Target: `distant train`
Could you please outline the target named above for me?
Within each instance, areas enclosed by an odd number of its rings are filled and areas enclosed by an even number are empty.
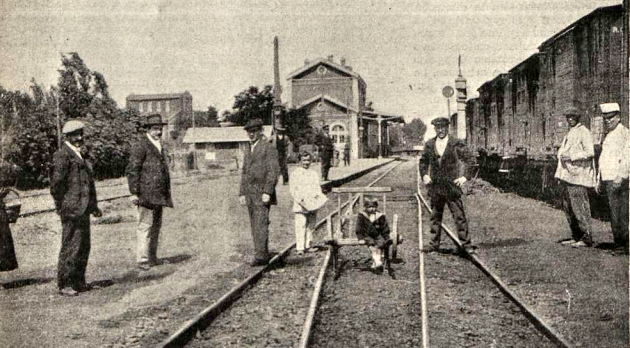
[[[622,123],[628,127],[628,32],[627,1],[622,5],[599,7],[542,43],[537,52],[507,72],[499,75],[478,88],[479,97],[468,100],[466,105],[467,141],[471,151],[481,157],[492,157],[504,160],[516,158],[524,159],[526,164],[532,161],[550,162],[554,159],[563,137],[569,131],[563,111],[570,107],[577,107],[582,113],[581,122],[591,129],[596,143],[601,142],[603,135],[603,122],[597,106],[602,103],[615,102],[620,103]]]

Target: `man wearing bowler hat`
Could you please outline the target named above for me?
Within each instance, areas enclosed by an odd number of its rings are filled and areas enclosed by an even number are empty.
[[[599,177],[606,192],[610,209],[611,225],[615,247],[615,253],[622,254],[628,254],[629,192],[630,158],[630,131],[620,123],[620,108],[618,103],[607,103],[599,105],[603,116],[606,133],[602,146],[602,152],[599,159]]]
[[[432,212],[430,220],[432,237],[429,247],[424,250],[428,252],[439,250],[442,218],[445,204],[449,208],[457,227],[458,239],[464,247],[470,243],[467,217],[462,199],[462,186],[467,182],[466,175],[468,155],[465,144],[457,138],[449,136],[449,120],[443,117],[432,120],[432,124],[435,128],[436,137],[427,141],[420,161],[419,168],[423,182],[428,188],[428,194],[431,200]]]
[[[171,195],[170,178],[167,160],[164,149],[161,143],[162,129],[166,125],[159,114],[147,115],[143,125],[146,132],[132,148],[126,171],[129,189],[132,195],[130,199],[137,207],[138,218],[137,235],[137,259],[138,267],[142,270],[149,270],[151,266],[155,266],[161,263],[157,255],[158,244],[162,222],[163,207],[173,207]]]
[[[249,121],[244,128],[248,135],[251,146],[249,151],[244,158],[239,193],[239,200],[241,205],[246,205],[248,209],[255,254],[250,266],[258,266],[265,265],[270,258],[268,247],[268,231],[270,206],[276,204],[275,188],[279,174],[277,152],[273,145],[264,139],[263,130],[263,122],[259,119],[254,119]]]
[[[587,189],[596,187],[596,175],[594,165],[594,147],[591,133],[588,128],[581,124],[579,110],[573,106],[564,111],[569,127],[569,131],[563,139],[557,155],[558,161],[555,177],[560,181],[562,192],[562,205],[571,230],[571,238],[560,243],[575,247],[590,247],[593,243],[591,229],[591,215],[589,199]]]
[[[90,288],[86,282],[85,276],[90,250],[90,213],[98,218],[102,215],[97,203],[97,199],[91,164],[87,160],[82,152],[84,143],[83,136],[84,122],[77,120],[69,120],[63,125],[62,132],[66,140],[54,155],[50,187],[51,194],[54,199],[56,210],[60,217],[62,228],[62,238],[58,264],[58,283],[59,293],[63,296],[77,296],[78,292],[86,291]]]

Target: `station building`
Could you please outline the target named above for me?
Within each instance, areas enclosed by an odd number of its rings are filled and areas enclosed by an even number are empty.
[[[376,111],[366,104],[366,93],[367,85],[361,76],[348,65],[343,57],[338,64],[331,55],[326,58],[318,58],[312,61],[306,60],[304,65],[298,68],[288,75],[287,82],[289,97],[289,107],[299,109],[306,108],[311,119],[311,124],[319,129],[327,124],[336,149],[341,153],[345,146],[346,142],[350,144],[351,158],[379,157],[388,155],[388,122],[405,123],[402,116],[384,112]]]

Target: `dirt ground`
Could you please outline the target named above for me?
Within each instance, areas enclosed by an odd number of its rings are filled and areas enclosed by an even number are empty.
[[[62,297],[57,294],[56,279],[56,265],[60,242],[60,222],[56,215],[48,214],[22,219],[12,226],[20,268],[16,271],[0,274],[4,289],[0,291],[0,347],[89,347],[122,344],[132,346],[140,342],[141,338],[164,326],[179,326],[184,321],[169,322],[168,302],[187,302],[187,290],[200,282],[230,283],[242,273],[251,271],[245,264],[251,249],[251,239],[246,209],[238,204],[237,191],[239,176],[235,175],[173,186],[175,209],[166,209],[158,257],[169,260],[171,264],[155,267],[147,272],[137,271],[135,260],[135,214],[133,206],[125,199],[101,204],[106,216],[119,216],[122,222],[111,224],[92,224],[92,246],[87,275],[88,282],[103,287],[72,298]],[[270,246],[277,249],[287,244],[287,220],[277,215],[291,210],[286,198],[272,210],[272,231]],[[278,186],[281,197],[288,197],[288,186]]]
[[[88,282],[102,287],[74,298],[59,297],[56,287],[56,265],[60,242],[60,223],[55,214],[48,214],[22,219],[12,227],[20,269],[0,275],[0,347],[151,347],[221,296],[231,287],[251,273],[251,268],[245,264],[251,251],[251,239],[246,209],[240,206],[234,193],[238,183],[238,175],[173,185],[176,209],[166,209],[159,256],[171,262],[142,273],[135,268],[135,220],[133,206],[125,199],[102,204],[106,216],[115,217],[113,225],[97,220],[92,226],[92,248],[87,276]],[[628,347],[628,256],[614,256],[602,249],[573,249],[554,242],[570,234],[562,212],[543,203],[487,188],[466,197],[473,241],[478,246],[477,253],[503,280],[555,329],[577,347]],[[280,204],[272,209],[270,247],[278,251],[293,240],[293,223],[287,186],[279,185]],[[428,254],[427,263],[434,257],[434,276],[447,281],[440,286],[450,287],[457,283],[460,259],[449,256]],[[482,297],[467,299],[462,313],[459,308],[443,307],[437,315],[443,323],[454,323],[466,316],[474,319],[477,311],[483,312]],[[595,243],[612,242],[608,224],[593,219]],[[404,299],[411,283],[400,282],[401,289],[394,292],[402,308],[391,307],[389,311],[408,310],[418,304]],[[459,340],[474,346],[489,346],[476,336],[488,333],[468,329]],[[512,325],[520,325],[519,312],[498,315]],[[351,322],[351,318],[340,310],[336,321]],[[272,346],[292,346],[286,342],[269,341]],[[489,295],[483,301],[505,301]],[[374,274],[358,272],[369,281]],[[387,322],[375,313],[374,322]],[[415,330],[419,324],[414,321],[407,324]],[[272,322],[284,323],[282,318],[271,318]],[[239,346],[237,342],[225,342],[229,346]],[[445,292],[432,290],[435,296]],[[405,345],[417,345],[413,339]],[[368,311],[375,306],[365,303]],[[359,254],[359,264],[365,255]],[[449,249],[449,241],[442,246]]]

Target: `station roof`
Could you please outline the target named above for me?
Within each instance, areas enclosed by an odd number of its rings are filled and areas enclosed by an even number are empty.
[[[234,127],[204,127],[188,128],[183,139],[183,143],[223,143],[244,142],[248,142],[249,140],[247,133],[242,126],[236,126]],[[267,137],[271,137],[272,125],[265,125],[263,128],[263,134]]]
[[[296,106],[296,109],[299,109],[316,102],[321,101],[325,101],[357,114],[360,112],[356,108],[345,103],[335,98],[325,94],[319,94],[304,101],[300,104]],[[384,120],[401,123],[405,123],[403,115],[396,115],[392,113],[383,112],[375,110],[361,110],[361,114],[366,118],[371,119],[375,119],[379,116]]]
[[[189,97],[193,96],[187,91],[183,93],[178,93],[156,94],[131,94],[125,98],[128,101],[132,101],[155,100],[165,100],[178,99],[184,96]]]
[[[342,65],[330,60],[326,58],[318,58],[311,61],[306,64],[295,70],[288,75],[287,80],[290,80],[303,73],[321,64],[326,65],[332,68],[340,71],[348,75],[356,78],[364,82],[360,75],[352,70],[347,66]]]

